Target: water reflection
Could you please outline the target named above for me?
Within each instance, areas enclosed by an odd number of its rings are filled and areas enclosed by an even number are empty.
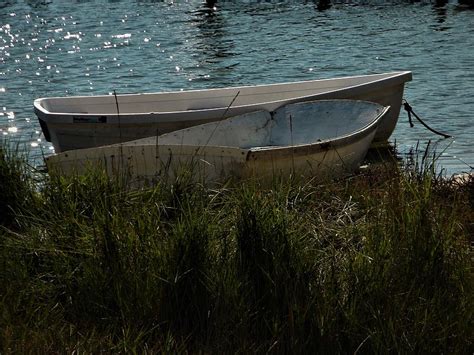
[[[443,23],[446,21],[447,15],[447,7],[448,1],[446,0],[436,0],[433,4],[433,8],[438,17],[437,20],[438,23]]]
[[[304,6],[306,3],[306,1],[293,1],[247,1],[244,6],[240,6],[237,4],[231,3],[235,10],[247,15],[253,16],[267,16],[272,13],[276,13],[289,11],[293,11],[295,7]]]
[[[458,10],[462,11],[463,10],[474,10],[474,1],[472,0],[458,0]]]
[[[209,0],[204,3],[200,8],[192,12],[191,17],[191,21],[199,31],[194,39],[193,44],[195,50],[198,51],[201,57],[198,64],[201,67],[207,68],[215,73],[232,70],[237,64],[228,62],[228,59],[234,57],[234,43],[227,31],[228,27],[226,21],[220,12],[215,7],[215,1]]]
[[[437,25],[432,26],[434,27],[436,31],[445,31],[451,28],[449,26],[445,26],[441,25],[446,22],[447,16],[447,8],[448,0],[436,0],[433,4],[433,9],[436,16]]]
[[[217,0],[206,0],[206,6],[214,10],[216,10],[216,6]]]
[[[318,0],[314,2],[316,3],[316,9],[319,11],[324,11],[330,9],[332,5],[330,0]]]
[[[14,0],[3,0],[5,1],[0,1],[0,9],[5,8],[6,8],[11,5],[15,4],[17,2]]]
[[[26,3],[32,8],[39,8],[46,7],[53,2],[51,1],[53,0],[26,0]]]

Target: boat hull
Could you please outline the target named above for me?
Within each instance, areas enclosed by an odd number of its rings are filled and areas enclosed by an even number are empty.
[[[411,72],[392,73],[302,82],[219,89],[202,90],[168,93],[125,95],[113,96],[78,97],[42,99],[35,100],[35,111],[38,117],[46,139],[52,142],[56,152],[109,145],[157,135],[258,110],[272,111],[282,106],[290,103],[330,99],[347,99],[371,101],[391,108],[380,123],[374,138],[375,142],[386,141],[392,133],[398,121],[405,83],[411,80]]]
[[[349,116],[355,112],[346,109],[349,102],[345,99],[341,109],[330,112],[331,107],[327,105],[334,101],[329,101],[319,101],[316,114],[306,108],[313,103],[291,104],[273,114],[266,112],[255,112],[232,118],[218,123],[212,123],[162,135],[115,145],[64,152],[47,158],[48,169],[68,175],[83,174],[90,169],[104,169],[109,176],[114,177],[121,176],[133,185],[141,185],[159,180],[173,180],[182,173],[190,173],[194,180],[202,182],[222,182],[231,177],[242,179],[256,177],[260,179],[271,179],[275,177],[286,177],[290,175],[307,176],[338,176],[352,172],[359,167],[367,152],[382,119],[389,112],[389,108],[371,103],[365,103],[372,111],[364,108],[358,113],[369,117],[360,124],[348,129],[348,124],[334,122],[334,117],[340,117],[344,112]],[[341,132],[347,130],[340,136],[336,137],[334,132]],[[328,117],[322,118],[323,113],[328,113]],[[339,104],[341,100],[335,100]]]
[[[220,183],[230,178],[239,179],[248,179],[255,178],[267,180],[282,177],[286,179],[289,175],[311,177],[334,177],[349,174],[356,170],[364,158],[377,130],[373,129],[358,140],[345,142],[336,146],[327,146],[314,147],[303,155],[279,157],[277,151],[265,155],[249,154],[244,150],[236,148],[209,148],[197,155],[195,147],[185,146],[109,146],[100,151],[90,151],[83,155],[77,155],[81,150],[66,152],[67,156],[62,156],[60,161],[55,155],[47,159],[47,165],[50,172],[58,172],[64,175],[81,175],[96,169],[103,169],[109,177],[121,177],[132,186],[141,186],[155,183],[159,181],[174,181],[183,174],[189,174],[195,182]]]

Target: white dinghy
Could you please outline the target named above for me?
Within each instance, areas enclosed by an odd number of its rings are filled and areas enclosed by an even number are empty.
[[[220,182],[229,177],[246,178],[254,176],[264,178],[294,174],[309,176],[322,175],[338,176],[356,170],[364,158],[380,123],[390,108],[371,102],[348,100],[325,100],[285,105],[273,112],[263,111],[252,112],[220,121],[196,126],[155,137],[151,137],[109,146],[70,151],[51,156],[46,159],[49,170],[65,174],[82,174],[92,167],[104,168],[109,176],[127,176],[131,181],[152,182],[165,178],[175,178],[183,168],[188,169],[196,180],[208,182]]]
[[[35,112],[39,119],[46,140],[52,142],[56,152],[107,145],[153,136],[258,110],[273,111],[283,105],[290,103],[328,99],[349,99],[370,101],[391,107],[390,112],[383,118],[375,137],[375,141],[385,141],[390,137],[397,123],[405,84],[412,79],[411,71],[399,72],[277,84],[188,91],[118,95],[41,98],[34,101]]]

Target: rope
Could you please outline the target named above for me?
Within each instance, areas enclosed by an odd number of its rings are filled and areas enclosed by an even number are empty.
[[[411,114],[412,115],[413,114],[418,121],[425,127],[432,132],[445,138],[450,138],[453,136],[438,131],[428,126],[413,110],[410,104],[405,100],[403,100],[403,105],[408,114],[408,116],[410,127],[414,127]]]

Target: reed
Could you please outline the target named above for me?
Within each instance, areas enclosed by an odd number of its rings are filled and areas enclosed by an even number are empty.
[[[36,195],[34,192],[34,187],[35,183],[33,177],[33,172],[28,163],[28,158],[26,153],[22,153],[19,146],[13,147],[6,142],[4,145],[0,145],[0,204],[0,225],[15,228],[19,228],[22,222],[20,216],[27,210],[27,206],[35,205],[36,201]]]
[[[473,308],[472,237],[474,233],[474,179],[461,184],[439,176],[425,163],[383,166],[337,181],[277,180],[263,186],[257,181],[232,182],[218,187],[206,187],[182,175],[173,181],[133,190],[127,188],[124,179],[111,180],[99,169],[82,176],[65,177],[43,175],[39,183],[27,169],[26,161],[13,152],[1,150],[0,163],[1,192],[0,267],[0,353],[81,351],[92,352],[290,352],[346,353],[415,352],[470,353],[473,347]]]

